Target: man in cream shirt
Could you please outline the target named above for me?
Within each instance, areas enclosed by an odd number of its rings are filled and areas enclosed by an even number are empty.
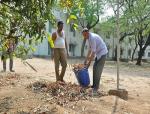
[[[56,81],[60,81],[64,82],[63,77],[64,77],[67,65],[67,60],[68,50],[66,41],[65,34],[63,30],[63,22],[61,21],[60,20],[57,24],[58,29],[57,30],[57,31],[52,34],[52,39],[54,43],[53,55],[54,59],[55,67]],[[59,71],[59,64],[61,64],[62,68],[60,74]]]

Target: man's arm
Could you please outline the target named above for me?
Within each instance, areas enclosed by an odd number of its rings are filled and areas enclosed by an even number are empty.
[[[95,52],[91,52],[91,53],[88,59],[87,64],[87,68],[90,66],[91,62],[94,58],[95,56]]]
[[[89,67],[91,63],[92,60],[94,59],[96,50],[96,42],[97,41],[93,40],[89,43],[91,44],[90,47],[90,53],[87,54],[90,54],[86,57],[88,57],[87,60],[87,67]]]

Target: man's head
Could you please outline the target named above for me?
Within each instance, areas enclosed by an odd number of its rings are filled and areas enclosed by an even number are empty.
[[[57,25],[58,29],[58,31],[62,31],[63,27],[63,23],[64,25],[63,21],[58,21]]]
[[[84,28],[82,31],[82,36],[83,34],[84,39],[88,39],[89,37],[89,32],[88,28]]]

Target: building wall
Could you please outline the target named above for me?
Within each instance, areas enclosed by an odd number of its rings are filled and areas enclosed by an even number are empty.
[[[150,60],[150,46],[148,46],[145,51],[143,58],[144,59]]]
[[[44,38],[46,39],[42,39],[44,40],[36,46],[35,47],[36,51],[32,54],[35,55],[42,56],[46,56],[50,55],[49,51],[49,47],[47,38]],[[49,22],[47,22],[46,25],[46,30],[48,33],[49,29]]]
[[[82,34],[81,33],[81,28],[78,30],[74,31],[71,29],[71,25],[66,23],[67,17],[65,13],[63,13],[60,11],[55,10],[54,13],[58,21],[61,20],[64,22],[64,29],[67,41],[69,53],[70,56],[80,56],[81,54],[81,49],[83,38]],[[121,55],[120,58],[123,59],[131,59],[133,51],[135,47],[135,45],[134,41],[133,41],[129,43],[128,38],[127,38],[121,43],[120,47],[121,51]],[[115,40],[118,39],[112,36],[109,36],[109,38],[106,38],[106,36],[103,36],[99,33],[98,33],[104,40],[107,46],[109,53],[108,51],[107,58],[113,59],[112,58],[115,56],[116,46],[117,41]],[[42,43],[37,46],[36,47],[36,53],[35,51],[34,55],[39,55],[46,56],[50,55],[50,48],[47,39],[44,39]],[[53,27],[52,27],[48,21],[46,24],[46,31],[50,33],[51,34],[58,29]],[[147,48],[143,57],[143,59],[149,59],[150,61],[150,46]],[[85,48],[84,52],[85,51],[84,55],[86,56],[88,49],[88,44],[87,42]],[[135,53],[134,59],[135,57],[135,60],[138,56],[138,50],[140,49],[137,49]],[[100,27],[98,26],[97,26],[98,28]]]
[[[134,51],[135,45],[136,45],[134,41],[133,41],[129,43],[129,39],[127,37],[122,43],[121,41],[120,48],[120,58],[123,59],[127,59],[131,60],[133,51]],[[114,57],[115,55],[115,50],[117,42],[115,37],[114,39],[111,35],[110,38],[105,38],[103,35],[103,38],[107,46],[108,50],[107,58],[111,58],[110,59]],[[148,46],[145,51],[144,56],[141,58],[144,59],[150,60],[150,46]],[[137,47],[137,48],[134,55],[134,59],[137,59],[138,57],[139,47]]]

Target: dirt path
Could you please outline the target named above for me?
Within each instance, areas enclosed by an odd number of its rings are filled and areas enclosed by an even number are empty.
[[[14,65],[15,63],[15,69],[16,73],[9,73],[8,71],[5,73],[0,73],[0,114],[4,114],[5,112],[8,114],[45,114],[60,114],[150,114],[150,64],[145,64],[141,67],[136,66],[131,63],[127,64],[121,62],[120,77],[120,88],[123,88],[129,91],[129,99],[126,101],[114,96],[105,96],[97,98],[93,97],[88,100],[81,100],[77,102],[72,102],[69,107],[63,107],[50,102],[48,101],[51,99],[47,94],[43,93],[36,93],[32,91],[27,89],[28,85],[38,81],[55,82],[54,64],[51,60],[35,58],[27,60],[38,72],[36,72],[27,65],[23,64],[20,59],[16,59]],[[101,81],[101,91],[108,92],[108,90],[116,88],[116,69],[115,62],[106,62],[104,70]],[[71,69],[70,65],[74,63],[79,63],[83,62],[77,59],[68,60],[69,66],[67,67],[67,71],[65,77],[65,82],[78,83]],[[90,76],[92,75],[92,66],[89,70]],[[92,77],[90,77],[91,83],[92,85]],[[2,66],[0,66],[0,70],[2,70]]]

